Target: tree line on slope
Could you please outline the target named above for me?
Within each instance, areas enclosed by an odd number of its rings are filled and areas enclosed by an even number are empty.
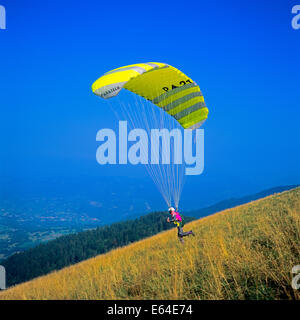
[[[114,224],[60,237],[22,252],[17,253],[2,261],[0,264],[4,266],[6,270],[6,281],[8,287],[46,274],[52,271],[60,269],[114,249],[156,234],[175,226],[166,222],[166,213],[162,212],[154,212],[136,219],[123,222],[114,223]],[[185,217],[185,223],[195,219],[191,217]]]

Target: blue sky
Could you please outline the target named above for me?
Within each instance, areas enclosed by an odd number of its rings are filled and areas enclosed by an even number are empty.
[[[216,200],[257,191],[274,186],[300,183],[300,81],[299,77],[300,61],[300,31],[291,28],[291,10],[296,1],[150,1],[121,1],[107,2],[88,0],[83,2],[65,1],[0,0],[0,4],[6,6],[7,18],[7,30],[0,30],[0,103],[1,109],[0,132],[0,176],[16,180],[25,177],[71,177],[112,175],[142,178],[148,176],[143,168],[134,166],[100,167],[95,158],[97,145],[95,139],[97,131],[102,128],[115,127],[117,120],[111,110],[89,90],[92,82],[107,71],[120,66],[134,63],[152,61],[165,62],[182,70],[200,85],[210,112],[209,118],[205,124],[205,169],[202,176],[188,178],[182,200],[184,205],[197,207],[199,191],[203,191],[207,199]]]

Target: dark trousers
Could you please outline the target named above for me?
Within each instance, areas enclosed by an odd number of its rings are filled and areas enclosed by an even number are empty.
[[[177,227],[178,231],[178,237],[181,238],[185,236],[187,236],[191,234],[191,231],[185,232],[183,231],[183,227]]]

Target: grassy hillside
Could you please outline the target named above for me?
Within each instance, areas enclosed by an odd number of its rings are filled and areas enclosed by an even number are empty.
[[[173,226],[166,222],[166,212],[153,212],[137,219],[120,222],[110,225],[69,235],[63,236],[23,252],[16,253],[7,259],[0,261],[0,265],[4,266],[6,270],[6,283],[7,287],[18,284],[63,268],[107,252],[111,250],[154,235],[162,231],[171,229]],[[185,216],[185,221],[188,222],[195,219]]]
[[[300,187],[292,190],[249,203],[187,224],[184,230],[193,229],[197,237],[186,238],[184,245],[178,242],[175,229],[163,232],[152,237],[115,250],[23,284],[18,285],[0,293],[0,299],[300,299],[300,292],[291,288],[292,277],[291,270],[294,265],[300,264]]]

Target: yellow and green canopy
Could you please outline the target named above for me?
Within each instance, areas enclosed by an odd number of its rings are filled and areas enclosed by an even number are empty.
[[[199,87],[194,81],[179,70],[165,63],[149,62],[130,65],[122,67],[109,71],[93,83],[92,89],[95,94],[105,99],[117,96],[122,87],[138,95],[143,97],[159,107],[176,119],[180,123],[183,128],[190,129],[195,129],[200,127],[206,119],[208,115],[208,110],[205,104],[203,96]]]

